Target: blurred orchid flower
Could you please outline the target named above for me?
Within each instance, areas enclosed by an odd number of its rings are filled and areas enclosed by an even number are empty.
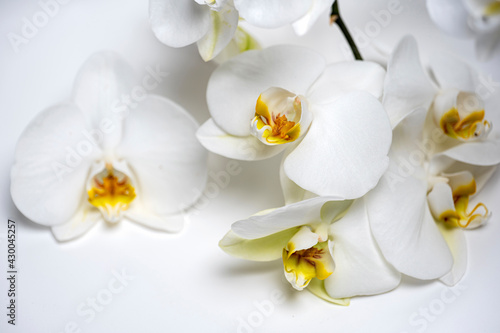
[[[331,197],[317,197],[258,214],[233,224],[230,230],[218,245],[227,253],[240,258],[257,261],[269,261],[282,259],[285,277],[297,291],[306,288],[317,296],[334,303],[344,305],[350,304],[348,298],[359,295],[370,295],[382,293],[393,289],[400,283],[400,275],[381,255],[371,235],[363,199],[356,200],[353,205],[351,201],[339,201]]]
[[[274,28],[293,23],[294,30],[300,35],[305,34],[321,14],[332,5],[333,0],[234,0],[173,0],[150,0],[150,19],[153,32],[162,43],[172,47],[183,47],[197,42],[200,54],[205,61],[211,60],[222,52],[225,54],[222,58],[249,50],[260,48],[258,43],[245,31],[240,27],[238,27],[239,17],[258,27],[269,28]]]
[[[495,170],[500,158],[498,141],[489,138],[485,123],[483,105],[477,103],[478,96],[473,94],[475,73],[463,64],[449,57],[443,62],[438,57],[432,65],[433,73],[439,84],[441,91],[430,81],[420,64],[416,42],[407,36],[396,48],[389,61],[383,101],[394,127],[389,168],[375,189],[366,195],[367,209],[372,232],[384,256],[399,272],[421,279],[439,279],[449,285],[454,285],[461,279],[466,270],[467,252],[463,230],[478,227],[488,220],[490,213],[483,203],[470,204]],[[463,109],[461,97],[474,96],[470,105],[482,108]]]
[[[443,154],[458,161],[475,165],[495,165],[500,163],[500,140],[490,135],[492,124],[486,119],[485,104],[481,97],[483,84],[478,74],[465,63],[447,54],[436,54],[431,61],[431,70],[436,83],[432,81],[420,63],[418,48],[414,37],[406,36],[396,47],[389,61],[384,87],[383,104],[389,116],[393,128],[405,117],[415,109],[422,108],[429,110],[428,119],[425,127],[426,135],[433,137],[433,149],[427,154]]]
[[[495,53],[500,54],[500,2],[496,0],[427,0],[427,7],[430,15],[435,24],[444,31],[457,37],[466,38],[475,38],[476,54],[480,60],[487,60]]]
[[[271,157],[288,148],[289,152],[283,166],[286,176],[303,188],[319,195],[332,195],[342,199],[353,199],[363,195],[376,185],[388,164],[387,154],[391,141],[391,129],[386,113],[378,99],[381,95],[385,71],[375,63],[356,61],[341,62],[327,66],[322,56],[305,48],[290,46],[277,46],[260,51],[249,51],[226,62],[213,72],[207,87],[207,102],[212,117],[200,127],[197,135],[202,144],[211,151],[227,157],[243,160],[258,160]]]
[[[51,227],[56,238],[62,241],[79,237],[99,221],[115,223],[125,217],[155,229],[178,232],[183,226],[183,209],[198,200],[193,191],[203,189],[206,177],[206,153],[196,140],[195,133],[198,127],[190,115],[178,105],[160,96],[145,95],[133,110],[120,104],[123,97],[131,94],[135,87],[131,68],[112,52],[102,52],[94,55],[84,64],[79,73],[74,87],[72,103],[51,107],[42,112],[30,123],[21,136],[17,145],[14,164],[11,173],[11,192],[13,200],[20,211],[34,222]]]

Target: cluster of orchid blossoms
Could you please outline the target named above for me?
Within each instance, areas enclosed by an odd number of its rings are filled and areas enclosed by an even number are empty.
[[[232,256],[259,261],[282,260],[284,275],[297,291],[306,288],[319,297],[338,304],[348,304],[350,296],[377,294],[391,290],[399,284],[402,274],[425,280],[438,279],[449,285],[455,285],[465,273],[467,255],[464,230],[482,226],[491,215],[486,206],[475,197],[500,162],[500,142],[491,136],[492,124],[487,120],[482,99],[475,91],[479,83],[479,76],[464,63],[447,55],[435,56],[431,65],[432,76],[421,66],[416,43],[412,37],[406,37],[397,45],[388,62],[387,72],[374,63],[354,61],[342,62],[326,66],[313,51],[289,47],[272,47],[262,51],[252,51],[228,61],[215,70],[208,84],[207,99],[212,118],[198,129],[198,138],[207,149],[227,157],[251,160],[266,158],[284,150],[280,173],[286,206],[256,214],[248,219],[236,222],[218,245]],[[222,104],[222,93],[231,85],[233,93],[231,99]]]
[[[483,226],[492,214],[477,195],[500,162],[500,141],[493,137],[483,101],[477,93],[479,76],[467,65],[446,54],[433,57],[429,73],[420,63],[417,45],[412,37],[404,37],[391,54],[386,69],[371,61],[343,61],[329,64],[316,52],[299,46],[274,46],[261,50],[249,50],[258,44],[237,25],[240,17],[253,24],[270,28],[292,23],[297,33],[303,33],[334,1],[250,0],[150,0],[150,14],[153,31],[167,45],[179,47],[196,42],[203,59],[209,60],[229,49],[225,60],[210,76],[206,96],[211,118],[199,127],[184,109],[163,97],[146,95],[134,109],[117,107],[120,98],[135,89],[132,70],[114,53],[97,53],[85,63],[76,80],[72,101],[43,111],[29,125],[19,140],[12,172],[12,197],[19,210],[33,221],[51,227],[56,238],[64,241],[80,236],[101,219],[113,224],[125,217],[159,230],[176,231],[182,228],[186,208],[195,203],[206,181],[206,150],[230,158],[249,161],[260,160],[283,154],[279,173],[286,205],[234,223],[218,246],[235,257],[259,261],[282,260],[285,277],[296,290],[306,289],[329,302],[346,305],[352,296],[380,294],[398,287],[402,274],[425,280],[437,279],[454,286],[465,274],[467,255],[464,230]],[[497,13],[499,8],[492,6],[487,13]]]
[[[260,49],[259,43],[240,26],[239,22],[243,20],[255,26],[265,28],[275,28],[291,24],[298,35],[304,35],[324,11],[331,6],[334,0],[150,0],[150,18],[153,32],[162,43],[172,47],[182,47],[196,43],[201,57],[206,61],[214,59],[219,63],[235,55],[251,49]]]

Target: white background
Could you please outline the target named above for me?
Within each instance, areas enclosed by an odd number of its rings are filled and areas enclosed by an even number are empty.
[[[283,279],[281,262],[257,263],[235,259],[222,252],[216,245],[233,222],[261,210],[283,205],[278,176],[279,157],[266,161],[240,164],[242,172],[235,177],[191,219],[182,233],[173,235],[152,231],[125,220],[114,227],[101,224],[76,241],[58,244],[48,229],[30,222],[13,206],[9,191],[9,175],[16,141],[27,124],[38,112],[54,104],[69,100],[73,81],[80,66],[92,53],[105,49],[116,50],[133,66],[140,79],[146,75],[146,68],[158,66],[170,74],[154,93],[168,97],[183,106],[201,123],[210,117],[205,102],[205,86],[215,64],[202,62],[195,46],[173,50],[157,42],[148,25],[148,0],[121,1],[117,0],[72,1],[60,7],[58,13],[15,53],[8,40],[7,33],[21,34],[24,16],[30,20],[41,8],[37,1],[2,1],[0,5],[0,99],[1,125],[0,192],[0,331],[5,332],[62,332],[74,322],[78,327],[74,332],[236,332],[243,321],[254,326],[240,327],[240,332],[309,332],[313,330],[331,332],[500,332],[498,313],[500,306],[500,244],[499,175],[498,171],[482,193],[482,201],[494,212],[488,226],[467,232],[470,260],[467,274],[459,286],[450,290],[439,282],[423,282],[406,278],[397,290],[383,295],[353,298],[348,308],[325,303],[308,292],[296,293]],[[374,39],[379,49],[390,50],[401,37],[409,33],[414,34],[420,43],[424,62],[435,52],[451,52],[466,59],[483,72],[492,74],[496,82],[500,82],[500,55],[487,63],[476,63],[471,41],[460,41],[444,35],[434,27],[425,10],[423,1],[402,1],[402,13],[391,17],[391,22]],[[282,43],[307,45],[318,50],[330,61],[344,59],[343,39],[336,27],[329,27],[327,12],[305,37],[296,37],[290,27],[274,30],[250,29],[264,46]],[[18,276],[17,319],[15,328],[7,324],[6,243],[7,218],[17,221]],[[345,20],[353,32],[365,29],[368,22],[376,22],[369,11],[387,9],[387,1],[345,0],[340,3]],[[91,298],[104,295],[115,273],[123,270],[134,278],[93,317],[77,314],[77,310]],[[498,90],[496,95],[488,100],[487,112],[495,124],[500,124],[500,100]],[[224,169],[229,160],[216,156],[210,156],[210,170],[217,172]],[[360,49],[367,58],[383,59],[372,47]],[[283,302],[270,305],[273,293],[281,294]],[[432,317],[426,319],[417,313],[428,308]],[[260,313],[256,303],[268,305],[264,314]]]

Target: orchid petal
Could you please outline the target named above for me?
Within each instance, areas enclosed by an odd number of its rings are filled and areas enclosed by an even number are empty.
[[[448,273],[439,279],[448,286],[454,286],[461,280],[465,273],[467,269],[467,246],[464,231],[459,228],[446,226],[445,224],[439,223],[438,225],[440,230],[444,237],[450,249],[453,256],[454,262],[452,270]]]
[[[448,211],[455,211],[455,206],[454,204],[452,190],[448,184],[444,183],[438,183],[433,186],[432,191],[428,195],[428,202],[430,210],[432,214],[436,220],[440,220],[440,216],[444,213]]]
[[[297,251],[308,249],[312,247],[318,243],[318,235],[312,231],[310,227],[306,226],[302,226],[289,240],[287,243],[286,248],[290,253]]]
[[[292,92],[298,95],[304,94],[311,85],[319,76],[325,68],[325,61],[323,57],[315,52],[305,48],[294,46],[275,46],[262,50],[245,52],[229,60],[217,68],[210,77],[207,89],[207,103],[214,122],[223,130],[229,134],[237,136],[250,136],[250,123],[255,114],[256,103],[260,94],[270,87],[278,87]]]
[[[313,0],[311,6],[306,14],[298,20],[293,23],[293,28],[297,35],[301,36],[307,33],[313,25],[322,14],[327,14],[326,11],[331,7],[334,0]],[[325,15],[325,20],[327,17]]]
[[[233,136],[225,132],[216,125],[212,118],[210,119],[201,126],[197,132],[197,138],[204,147],[210,151],[226,157],[241,160],[262,160],[277,155],[286,148],[286,145],[276,145],[272,146],[264,144],[255,137],[251,135],[244,137]]]
[[[382,293],[393,289],[399,285],[401,276],[382,256],[372,237],[363,199],[356,201],[344,217],[330,226],[330,233],[334,243],[333,256],[336,266],[334,273],[325,280],[325,289],[332,298],[343,298],[361,295],[370,295]]]
[[[477,141],[464,143],[453,147],[435,155],[433,158],[438,159],[444,156],[457,161],[469,164],[481,166],[492,166],[500,163],[500,140],[486,140],[482,141]]]
[[[282,252],[290,238],[299,230],[295,227],[278,232],[265,237],[250,240],[240,237],[231,230],[224,237],[219,243],[219,246],[227,253],[235,257],[257,261],[270,261],[278,259],[282,257]]]
[[[473,37],[473,31],[468,24],[469,18],[469,14],[462,1],[450,0],[427,0],[426,2],[428,11],[431,18],[439,28],[448,33],[457,37]]]
[[[453,260],[451,254],[430,213],[427,203],[427,181],[425,171],[421,165],[411,163],[409,157],[415,150],[411,144],[416,147],[417,137],[425,118],[425,110],[417,110],[409,115],[395,128],[390,156],[391,162],[388,170],[384,175],[376,188],[366,195],[367,210],[373,235],[386,259],[400,272],[413,277],[425,280],[439,278],[451,270]]]
[[[304,225],[313,224],[321,222],[321,208],[327,201],[340,201],[334,197],[318,197],[303,201],[282,207],[273,210],[269,213],[264,215],[254,215],[246,220],[242,220],[234,223],[231,228],[237,236],[247,239],[254,239],[264,237],[287,229]],[[335,207],[340,215],[346,208],[342,205]]]
[[[391,142],[391,131],[389,122],[382,106],[377,99],[365,92],[355,92],[338,99],[334,103],[316,107],[313,111],[314,119],[308,132],[303,140],[284,161],[284,169],[287,176],[300,187],[319,195],[331,195],[346,199],[353,199],[363,195],[375,186],[387,167],[388,163],[387,155]]]
[[[210,10],[208,6],[203,6],[198,4],[192,0],[150,0],[149,13],[152,29],[156,37],[163,43],[172,47],[183,47],[193,43],[199,40],[206,34],[210,27]]]
[[[373,95],[377,98],[381,98],[384,83],[385,71],[380,65],[367,61],[348,61],[337,63],[327,66],[323,73],[311,87],[307,94],[308,101],[312,104],[328,104],[349,93],[357,91],[365,91]]]
[[[134,215],[147,213],[156,218],[165,217],[165,222],[174,221],[172,228],[177,228],[178,218],[171,219],[166,217],[173,215],[177,215],[185,209],[192,205],[200,196],[204,187],[207,175],[207,153],[196,139],[195,134],[198,126],[191,116],[178,105],[167,99],[157,96],[147,96],[125,120],[123,130],[123,140],[116,150],[116,160],[126,160],[137,180],[136,190],[137,196],[127,212],[130,217]]]
[[[477,57],[481,61],[486,61],[490,59],[494,54],[498,54],[500,47],[500,35],[498,31],[494,31],[489,33],[477,37],[475,46]]]
[[[421,107],[428,109],[432,101],[437,89],[425,72],[420,62],[417,44],[414,38],[410,36],[406,36],[399,42],[389,60],[388,65],[384,88],[383,104],[388,114],[393,128],[413,110]]]
[[[231,6],[226,6],[219,11],[210,10],[211,25],[206,35],[197,42],[199,52],[203,60],[207,61],[211,60],[221,52],[229,43],[232,39],[234,35],[238,25],[239,16],[237,11]]]
[[[152,229],[174,233],[179,232],[182,230],[185,224],[185,214],[158,215],[149,210],[147,206],[143,204],[134,203],[134,206],[130,208],[125,212],[125,216],[134,222]]]
[[[316,197],[317,195],[313,193],[302,188],[289,179],[284,171],[284,162],[288,156],[295,146],[293,146],[286,150],[281,162],[280,167],[280,182],[285,201],[285,204],[289,204]]]
[[[350,304],[350,298],[338,298],[340,299],[330,297],[327,292],[325,288],[325,281],[323,280],[316,279],[312,279],[307,287],[307,290],[314,294],[316,296],[324,300],[338,305],[347,306]]]
[[[474,92],[478,83],[478,75],[469,65],[449,54],[437,53],[432,58],[430,64],[432,72],[439,85],[443,89],[447,89],[454,88],[461,91]]]
[[[108,152],[118,144],[121,138],[122,126],[122,119],[125,115],[127,107],[121,99],[131,94],[134,82],[134,74],[130,66],[121,59],[121,57],[113,52],[101,52],[93,55],[86,61],[78,73],[73,91],[73,101],[82,111],[87,118],[87,126],[92,132],[97,131],[98,135],[96,137],[99,145]]]
[[[234,5],[238,10],[241,17],[253,25],[265,28],[276,28],[293,22],[304,16],[312,5],[312,0],[234,0]]]
[[[25,216],[37,223],[50,226],[62,224],[72,219],[81,204],[82,198],[86,194],[85,185],[92,161],[100,156],[100,149],[85,138],[85,118],[79,109],[71,105],[61,105],[47,109],[36,116],[27,127],[21,136],[17,144],[14,164],[11,170],[11,195],[16,206]]]
[[[100,212],[100,211],[88,204],[88,202],[83,202],[83,203],[76,213],[68,222],[58,225],[52,226],[51,230],[55,238],[59,241],[68,241],[76,238],[84,234],[99,222],[103,222],[104,221]]]

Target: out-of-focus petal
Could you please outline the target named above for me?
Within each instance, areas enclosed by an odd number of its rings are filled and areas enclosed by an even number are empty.
[[[149,13],[152,29],[157,38],[163,43],[172,47],[183,47],[193,43],[199,40],[206,34],[210,27],[210,15],[211,9],[207,6],[200,5],[192,0],[150,0],[149,9]]]
[[[99,158],[101,153],[100,148],[85,136],[86,126],[86,120],[81,111],[73,105],[61,105],[47,109],[36,116],[26,128],[17,143],[14,164],[11,170],[11,195],[16,206],[25,216],[37,223],[50,226],[62,224],[72,219],[75,215],[82,201],[82,197],[86,195],[85,186],[92,160]]]
[[[232,39],[234,35],[238,25],[239,16],[237,11],[231,6],[226,6],[219,11],[210,10],[210,14],[211,24],[206,35],[197,42],[199,52],[203,60],[207,61],[211,60],[221,52],[229,43]]]
[[[234,0],[234,6],[238,9],[240,16],[253,25],[265,28],[276,28],[293,22],[304,16],[312,5],[313,0]]]
[[[207,154],[196,138],[195,133],[198,127],[195,121],[183,108],[167,99],[157,96],[147,96],[125,120],[123,130],[123,139],[115,151],[117,160],[125,160],[135,176],[137,183],[136,191],[137,195],[128,212],[129,216],[146,213],[159,218],[177,215],[190,206],[199,198],[204,188],[207,175]],[[134,212],[135,208],[141,211]]]

